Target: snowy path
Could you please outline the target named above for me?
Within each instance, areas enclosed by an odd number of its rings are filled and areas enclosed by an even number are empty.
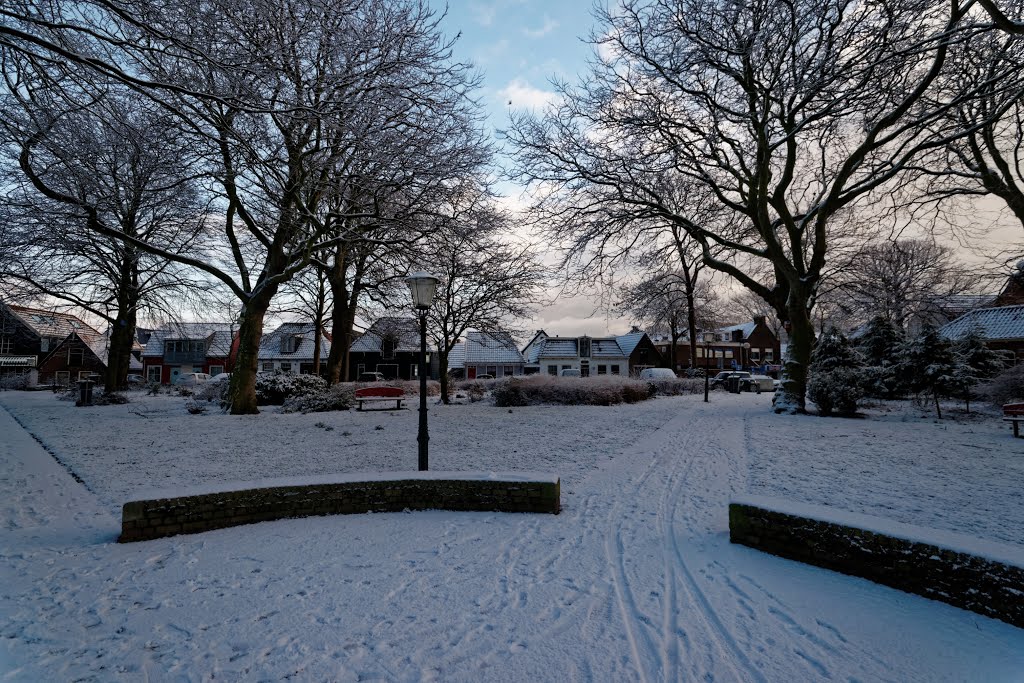
[[[577,481],[563,482],[564,513],[558,516],[431,512],[291,520],[123,546],[112,544],[118,522],[0,408],[0,455],[3,461],[0,555],[0,680],[216,680],[578,681],[1015,681],[1024,673],[1024,631],[925,599],[728,544],[726,504],[731,493],[746,490],[750,416],[763,414],[764,406],[751,400],[744,403],[685,404],[665,425]]]

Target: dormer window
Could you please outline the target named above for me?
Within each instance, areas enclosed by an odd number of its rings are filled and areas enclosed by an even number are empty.
[[[584,358],[591,358],[591,338],[587,337],[582,337],[578,339],[579,353],[579,357]]]
[[[280,341],[280,352],[284,354],[296,353],[302,341],[302,337],[298,335],[283,335]]]

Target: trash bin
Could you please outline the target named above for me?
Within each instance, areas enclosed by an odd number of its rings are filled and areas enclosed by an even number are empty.
[[[78,382],[80,397],[77,405],[82,406],[88,406],[92,405],[92,394],[94,382],[91,380],[80,380]]]
[[[730,393],[734,393],[736,394],[740,393],[740,378],[735,376],[731,376],[726,379],[726,388]]]

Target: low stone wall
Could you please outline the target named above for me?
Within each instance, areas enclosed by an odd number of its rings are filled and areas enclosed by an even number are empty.
[[[731,541],[787,558],[867,579],[902,590],[944,602],[1024,628],[1024,563],[1017,549],[949,533],[921,528],[817,506],[804,505],[760,497],[748,496],[731,503],[729,509]]]
[[[346,478],[305,482],[291,480],[238,486],[237,490],[198,490],[180,495],[128,502],[123,506],[120,542],[131,542],[273,520],[308,516],[435,509],[444,510],[550,513],[557,514],[560,510],[560,480],[555,477],[526,478],[515,475],[482,474],[477,478],[459,473],[403,473],[400,478],[372,480]]]

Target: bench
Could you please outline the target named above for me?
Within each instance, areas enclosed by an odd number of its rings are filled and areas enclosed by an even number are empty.
[[[388,402],[393,401],[396,403],[395,411],[402,409],[402,401],[404,397],[404,392],[401,388],[384,386],[382,387],[366,387],[355,390],[355,397],[358,403],[357,411],[362,411],[364,403]],[[385,410],[390,408],[380,408]]]
[[[1024,403],[1003,404],[1003,420],[1012,423],[1013,434],[1015,438],[1019,438],[1019,423],[1024,420]]]

